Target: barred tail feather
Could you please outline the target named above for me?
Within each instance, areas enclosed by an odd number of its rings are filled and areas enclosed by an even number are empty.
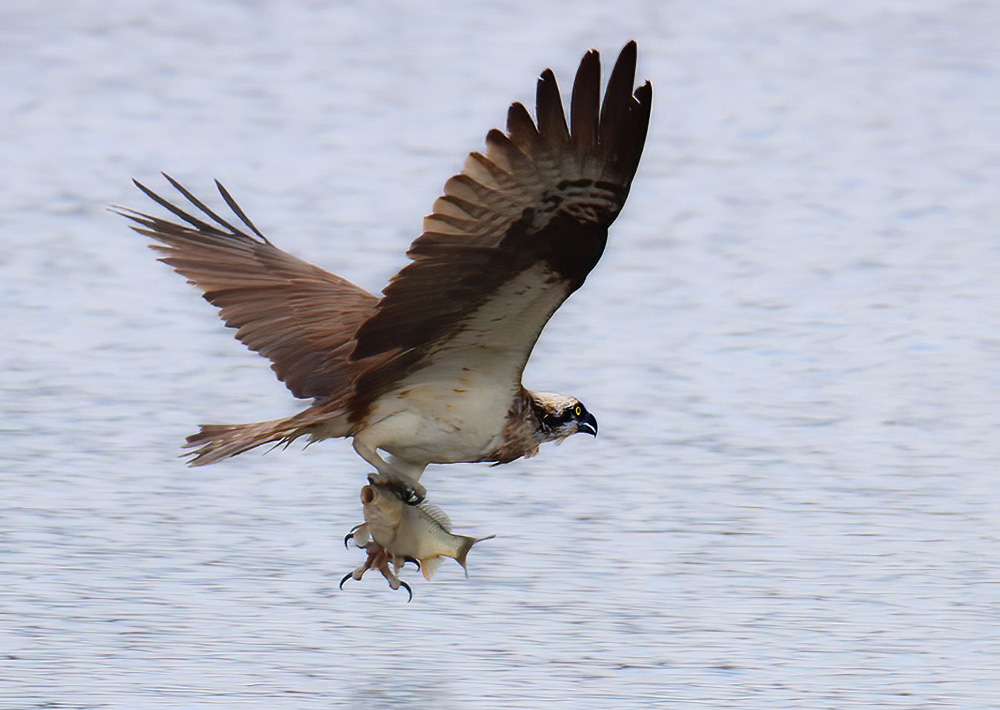
[[[303,423],[301,414],[287,418],[256,423],[227,425],[202,425],[199,432],[187,437],[185,448],[198,448],[190,454],[189,466],[199,466],[213,463],[239,454],[267,443],[288,444],[300,436],[310,433],[315,422]]]

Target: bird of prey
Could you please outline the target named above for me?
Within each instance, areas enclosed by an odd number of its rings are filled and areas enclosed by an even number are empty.
[[[280,250],[260,232],[218,180],[216,186],[235,218],[221,216],[171,177],[163,175],[192,207],[178,207],[135,180],[137,187],[178,221],[118,207],[137,232],[153,239],[161,259],[199,288],[242,343],[271,360],[273,369],[295,397],[313,400],[305,410],[286,418],[249,424],[205,425],[187,439],[192,465],[210,464],[267,443],[286,444],[305,435],[310,441],[349,436],[358,455],[375,468],[374,483],[393,486],[408,502],[419,503],[427,492],[418,480],[428,463],[507,462],[537,454],[540,443],[561,440],[575,432],[597,434],[597,419],[574,397],[528,391],[520,379],[538,336],[553,313],[583,282],[604,252],[609,228],[624,205],[645,143],[653,94],[649,81],[635,89],[636,44],[626,44],[612,71],[602,101],[599,53],[592,49],[584,55],[574,80],[568,122],[554,75],[547,69],[538,78],[535,121],[520,102],[509,106],[506,133],[494,128],[486,136],[486,153],[471,152],[460,174],[451,177],[407,253],[411,261],[391,279],[380,298],[344,279]]]

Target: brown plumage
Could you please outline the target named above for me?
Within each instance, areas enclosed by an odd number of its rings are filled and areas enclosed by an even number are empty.
[[[451,178],[407,253],[412,261],[392,279],[380,299],[344,279],[283,252],[264,237],[219,183],[217,188],[241,226],[224,219],[169,176],[167,180],[201,214],[193,215],[136,182],[144,193],[180,220],[176,222],[131,210],[119,211],[136,223],[133,229],[155,240],[161,259],[199,287],[244,344],[270,359],[275,372],[296,397],[312,399],[314,404],[293,417],[254,424],[205,426],[187,442],[196,449],[191,465],[210,463],[269,442],[288,442],[307,433],[312,440],[351,436],[357,452],[380,472],[378,480],[407,488],[418,499],[424,494],[418,479],[427,464],[466,461],[506,462],[536,453],[540,443],[583,431],[596,434],[596,421],[575,398],[532,393],[521,386],[521,374],[540,332],[554,311],[583,282],[605,249],[608,228],[624,205],[642,151],[649,120],[651,88],[648,82],[633,92],[637,48],[632,41],[621,52],[601,102],[599,54],[592,49],[583,57],[573,86],[570,119],[566,120],[554,75],[547,69],[538,80],[535,124],[525,106],[515,102],[508,112],[507,133],[494,129],[487,134],[485,154],[471,153],[461,173]]]

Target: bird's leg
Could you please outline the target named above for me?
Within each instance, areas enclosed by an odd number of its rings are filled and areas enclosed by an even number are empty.
[[[379,571],[387,581],[391,589],[396,590],[400,587],[401,581],[390,568],[391,557],[382,550],[382,554],[378,558],[376,563],[372,566]]]
[[[416,567],[418,572],[421,571],[421,563],[417,558],[394,555],[391,559],[394,573],[398,576],[400,571],[404,568],[407,563],[413,563]]]
[[[418,559],[410,557],[397,557],[393,560],[395,571],[397,575],[401,569],[405,567],[405,564],[410,563],[414,564],[419,572],[421,571],[422,567],[421,563]]]
[[[356,581],[360,581],[367,570],[371,568],[376,561],[379,553],[385,555],[381,547],[374,543],[370,543],[366,549],[368,556],[365,563],[343,577],[339,584],[339,588],[342,589],[344,584],[347,580],[352,578]]]
[[[367,555],[366,561],[342,579],[340,584],[341,590],[343,585],[348,579],[352,578],[356,581],[360,581],[365,573],[370,569],[374,568],[386,577],[389,582],[391,588],[395,590],[399,588],[400,582],[389,569],[388,565],[390,558],[383,548],[375,542],[370,542],[365,548]]]
[[[386,486],[394,490],[400,499],[412,505],[416,505],[422,502],[426,496],[426,489],[418,480],[425,466],[410,464],[396,457],[391,457],[388,462],[380,456],[377,449],[366,444],[355,437],[353,442],[353,446],[357,454],[377,470],[377,474],[369,474],[369,480],[375,485]]]
[[[343,577],[338,587],[342,590],[345,582],[349,579],[360,581],[366,571],[373,568],[380,572],[387,581],[391,589],[398,590],[401,586],[408,592],[408,602],[412,600],[412,588],[405,582],[399,579],[397,575],[399,570],[407,560],[390,555],[379,545],[372,540],[364,548],[368,554],[365,563]],[[396,571],[391,570],[389,566],[391,561]]]
[[[378,570],[388,582],[391,589],[396,590],[402,587],[409,593],[408,602],[413,599],[412,589],[407,583],[399,579],[397,575],[401,565],[397,563],[397,558],[394,556],[390,556],[383,551],[375,566]],[[395,568],[395,572],[389,568],[390,560]]]

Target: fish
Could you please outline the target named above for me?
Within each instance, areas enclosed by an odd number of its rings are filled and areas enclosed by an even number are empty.
[[[345,538],[345,544],[352,539],[357,546],[367,551],[369,556],[365,563],[344,577],[341,586],[350,578],[360,580],[367,569],[377,569],[387,580],[392,589],[406,588],[412,600],[412,589],[397,576],[407,561],[415,562],[426,580],[430,580],[445,558],[455,559],[463,568],[468,577],[467,555],[476,543],[493,538],[495,535],[479,538],[454,534],[448,516],[438,507],[426,502],[415,505],[407,504],[391,486],[375,484],[369,477],[369,484],[362,487],[360,495],[365,522],[352,529]]]

